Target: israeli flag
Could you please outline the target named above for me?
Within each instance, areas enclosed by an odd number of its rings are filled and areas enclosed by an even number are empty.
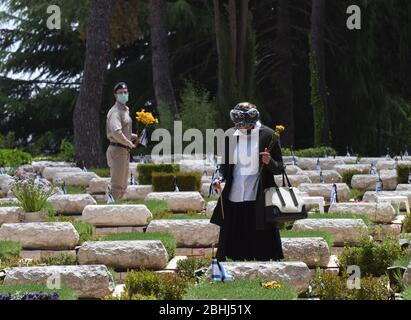
[[[204,169],[203,174],[203,176],[207,177],[208,175],[208,173],[206,169]]]
[[[370,170],[370,174],[373,175],[377,175],[377,171],[375,166],[372,164]]]
[[[131,174],[129,181],[130,186],[131,185],[135,185],[136,183],[135,184],[135,179],[132,173]]]
[[[180,192],[180,190],[177,184],[177,181],[175,181],[175,187],[174,192]]]
[[[35,184],[40,184],[40,176],[38,175],[36,175],[35,182]]]
[[[381,179],[380,177],[376,184],[376,192],[381,192],[383,188],[383,183]]]
[[[143,128],[145,129],[142,131],[139,143],[145,147],[147,147],[148,143],[147,130],[147,128]]]
[[[408,184],[411,184],[411,173],[409,173],[408,178]]]
[[[346,157],[351,157],[351,154],[350,154],[348,146],[347,145],[347,150]]]
[[[215,281],[219,281],[223,282],[228,281],[234,281],[234,277],[227,272],[224,267],[220,264],[216,258],[213,258],[212,261],[212,280]]]
[[[115,202],[115,201],[112,195],[111,187],[109,186],[108,186],[106,194],[107,202],[107,204],[111,204]]]
[[[63,181],[62,190],[64,195],[65,193],[65,195],[69,193],[68,192],[64,182]]]
[[[387,148],[387,152],[386,157],[387,159],[391,159],[391,157],[389,153],[390,150],[391,149]]]
[[[292,161],[292,165],[296,166],[297,164],[296,160],[293,154]]]
[[[404,153],[404,157],[408,157],[409,156],[408,149],[406,148]]]
[[[320,183],[324,183],[324,178],[322,170],[320,173]]]
[[[88,171],[86,167],[83,167],[82,170],[84,172],[88,172]]]
[[[321,172],[321,168],[319,159],[317,160],[317,164],[316,168],[318,172]]]
[[[2,166],[0,169],[0,175],[4,175],[5,174],[5,170]]]
[[[338,187],[334,184],[331,191],[330,199],[330,203],[331,205],[337,203],[338,201],[337,188]]]

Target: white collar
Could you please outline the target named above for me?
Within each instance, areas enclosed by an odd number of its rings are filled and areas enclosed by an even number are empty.
[[[251,131],[254,132],[255,132],[255,131],[260,129],[262,125],[260,121],[257,121],[257,122],[255,126]],[[247,134],[245,134],[238,129],[232,134],[235,136],[247,136]]]

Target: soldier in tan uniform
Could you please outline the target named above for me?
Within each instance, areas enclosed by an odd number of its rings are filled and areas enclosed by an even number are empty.
[[[126,105],[128,101],[128,89],[126,84],[124,82],[117,84],[114,88],[114,95],[116,99],[116,103],[108,112],[106,125],[107,137],[110,141],[110,145],[107,150],[107,161],[110,168],[111,176],[111,193],[114,199],[117,200],[122,198],[126,190],[128,183],[130,156],[129,151],[137,147],[138,136],[132,133],[132,120],[130,116],[129,109]]]

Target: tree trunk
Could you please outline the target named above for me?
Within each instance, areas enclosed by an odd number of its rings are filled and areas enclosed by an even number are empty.
[[[289,8],[288,6],[289,0],[278,0],[277,27],[277,35],[275,43],[275,51],[278,62],[278,64],[274,72],[275,86],[277,98],[275,107],[278,119],[272,119],[277,122],[275,123],[284,125],[286,129],[281,138],[283,146],[290,146],[294,145],[294,108],[293,85],[293,60],[290,36],[291,30]]]
[[[78,165],[84,165],[90,167],[102,167],[106,166],[106,160],[102,149],[100,125],[100,111],[102,100],[104,81],[104,77],[108,66],[110,49],[109,28],[112,11],[112,0],[91,0],[90,5],[90,10],[87,29],[86,58],[85,56],[84,73],[80,91],[75,108],[73,116],[74,134],[74,140],[76,152],[75,159]]]
[[[217,46],[219,83],[218,92],[218,103],[222,106],[221,126],[231,125],[228,115],[228,111],[238,103],[240,99],[252,100],[253,82],[245,77],[253,77],[254,56],[251,54],[255,48],[250,48],[251,29],[249,15],[249,0],[244,0],[240,1],[234,0],[214,0],[214,22]]]
[[[330,141],[330,133],[328,117],[328,98],[326,78],[325,56],[324,41],[325,8],[325,0],[312,0],[311,27],[311,47],[312,63],[311,67],[315,69],[311,70],[313,71],[318,80],[318,84],[316,85],[311,84],[314,89],[312,93],[314,95],[318,95],[318,106],[313,105],[314,111],[314,122],[318,126],[315,129],[318,133],[315,138],[315,145],[329,145]],[[315,100],[317,98],[313,97],[311,98]]]
[[[168,38],[167,17],[166,4],[166,0],[150,0],[149,7],[149,20],[151,37],[152,57],[153,79],[153,84],[157,106],[164,104],[168,107],[173,117],[178,119],[178,110],[171,78],[168,43]]]

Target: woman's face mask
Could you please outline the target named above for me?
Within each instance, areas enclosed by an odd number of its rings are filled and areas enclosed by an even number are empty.
[[[118,102],[124,105],[129,101],[129,93],[118,93],[116,97],[117,102]]]

